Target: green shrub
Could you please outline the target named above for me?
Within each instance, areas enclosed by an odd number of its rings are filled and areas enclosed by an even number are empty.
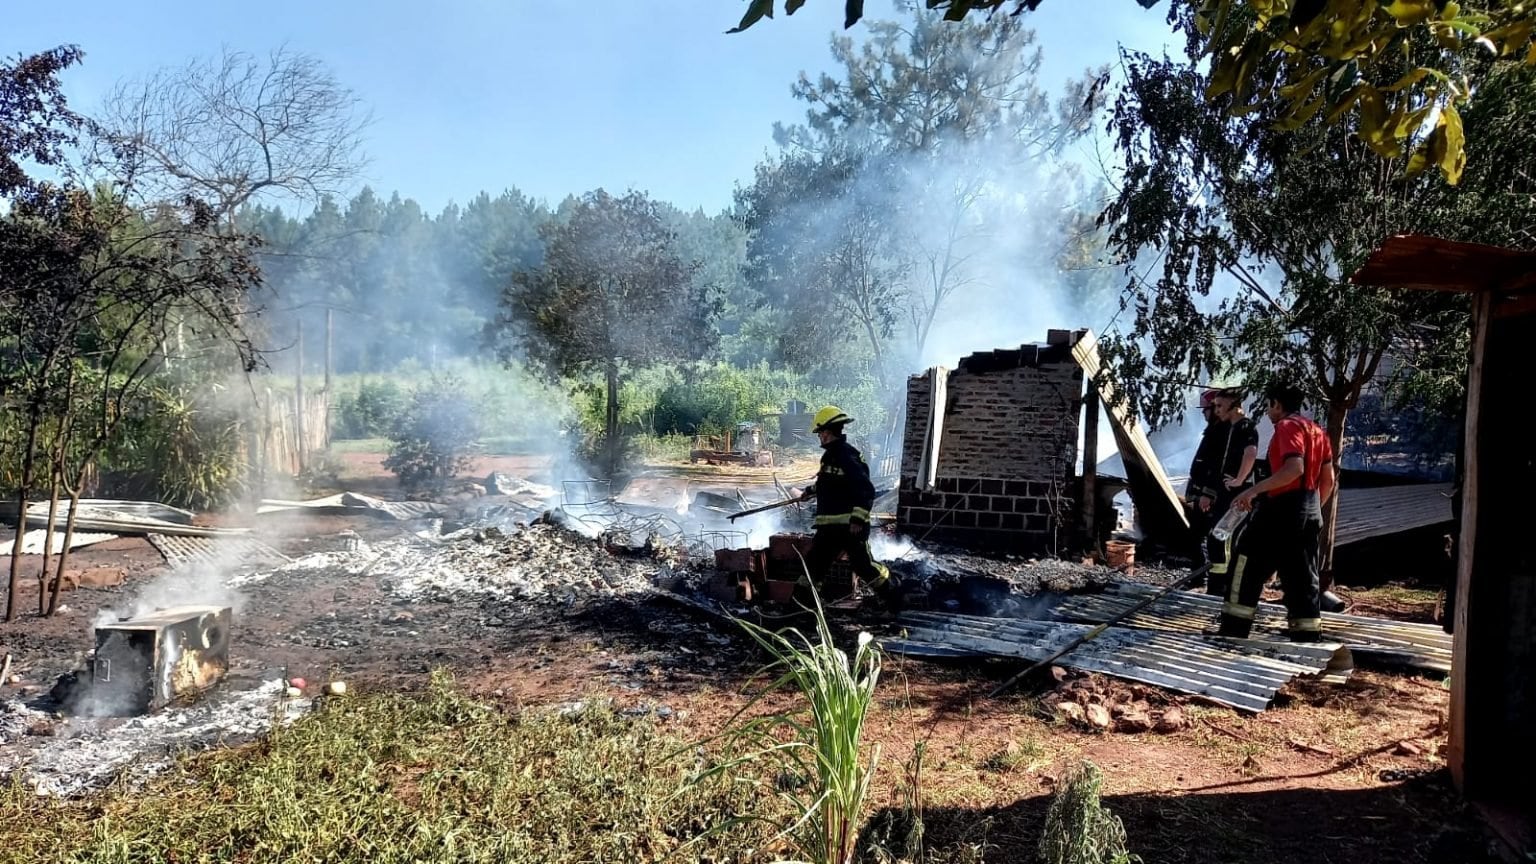
[[[1085,760],[1070,776],[1055,796],[1048,811],[1039,850],[1041,864],[1140,864],[1141,859],[1127,851],[1125,830],[1121,821],[1102,805],[1100,798],[1102,775],[1093,763]]]
[[[453,377],[442,377],[417,387],[407,407],[396,420],[390,436],[393,442],[383,467],[397,475],[402,485],[408,488],[419,489],[436,485],[453,477],[468,468],[479,433],[479,416],[474,404],[465,391],[463,382]]]
[[[395,424],[408,405],[408,393],[392,380],[384,379],[372,381],[362,380],[355,391],[343,391],[336,394],[334,405],[335,418],[332,436],[342,439],[357,439],[386,437],[393,431]]]
[[[167,380],[140,391],[119,428],[116,443],[104,456],[104,472],[116,477],[119,488],[111,492],[193,509],[215,509],[231,503],[244,489],[248,475],[240,412],[220,403],[215,389]]]

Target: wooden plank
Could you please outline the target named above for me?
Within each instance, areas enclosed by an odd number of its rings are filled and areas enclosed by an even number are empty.
[[[1082,487],[1080,498],[1081,513],[1080,517],[1085,549],[1094,550],[1098,545],[1098,534],[1096,526],[1097,504],[1097,491],[1096,487],[1098,456],[1098,432],[1100,413],[1100,401],[1095,387],[1090,384],[1087,388],[1083,401],[1083,468],[1081,481]]]
[[[1462,488],[1462,520],[1457,567],[1457,581],[1453,631],[1453,650],[1447,762],[1456,786],[1465,793],[1468,731],[1467,712],[1468,707],[1467,664],[1469,640],[1468,624],[1470,607],[1475,599],[1471,591],[1477,555],[1479,424],[1479,409],[1484,396],[1485,359],[1493,302],[1492,294],[1481,292],[1474,296],[1472,315],[1473,333],[1467,391],[1465,461]]]
[[[1156,455],[1140,423],[1131,418],[1121,395],[1102,375],[1102,361],[1098,353],[1096,336],[1089,330],[1072,346],[1072,355],[1091,383],[1107,411],[1134,499],[1150,532],[1188,532],[1190,526],[1181,501]]]
[[[928,423],[918,467],[917,488],[922,491],[933,491],[936,482],[943,431],[943,427],[948,405],[947,390],[948,370],[940,365],[929,368],[930,391]]]

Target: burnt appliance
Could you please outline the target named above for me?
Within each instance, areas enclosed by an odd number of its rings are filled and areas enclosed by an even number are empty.
[[[231,625],[231,608],[215,606],[183,606],[163,609],[96,628],[96,646],[89,689],[77,703],[83,713],[111,716],[131,716],[155,711],[178,699],[204,691],[217,682],[228,669]]]

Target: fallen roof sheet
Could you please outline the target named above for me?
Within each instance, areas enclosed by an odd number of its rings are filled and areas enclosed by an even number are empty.
[[[261,515],[304,510],[324,515],[366,515],[403,521],[440,516],[447,512],[447,508],[437,503],[412,501],[400,502],[387,501],[358,493],[346,492],[306,501],[295,501],[276,499],[263,499],[255,512]]]
[[[228,570],[253,569],[284,564],[292,560],[269,545],[252,537],[188,537],[151,534],[146,537],[173,567],[200,566]]]
[[[1347,649],[1337,644],[1296,645],[1286,642],[1227,639],[1111,626],[1059,659],[1060,665],[1101,673],[1202,697],[1241,710],[1256,712],[1266,709],[1279,689],[1294,678],[1348,670],[1353,663]],[[881,640],[881,645],[892,652],[949,656],[998,656],[1038,662],[1048,658],[1092,629],[1091,625],[1026,619],[994,618],[915,611],[898,619],[906,638]]]
[[[204,537],[235,536],[249,534],[249,528],[222,528],[190,525],[144,516],[139,516],[108,510],[90,510],[82,506],[80,513],[75,520],[76,530],[107,532],[122,535],[145,535],[153,533],[178,536]],[[38,515],[29,512],[27,524],[45,527],[47,522],[46,513]]]
[[[127,519],[146,518],[189,526],[193,523],[194,514],[190,511],[155,502],[107,499],[80,499],[81,516]],[[50,506],[48,500],[30,502],[27,509],[29,521],[37,522],[39,517],[46,519]],[[15,501],[0,502],[0,517],[14,524],[17,508]],[[61,525],[71,509],[71,502],[67,499],[61,499],[58,504],[55,520]]]
[[[1453,638],[1438,626],[1394,621],[1385,619],[1326,612],[1322,613],[1324,637],[1341,641],[1356,656],[1429,671],[1450,673]],[[1129,626],[1165,631],[1197,633],[1214,623],[1221,609],[1221,598],[1202,593],[1177,590],[1122,622]],[[1062,619],[1099,624],[1125,612],[1160,589],[1154,586],[1128,582],[1111,585],[1104,593],[1067,596],[1052,609]],[[1279,634],[1286,629],[1287,613],[1282,605],[1262,602],[1254,624],[1258,633]]]
[[[69,549],[76,549],[115,539],[120,535],[106,533],[76,532],[70,538]],[[39,528],[27,531],[23,536],[22,555],[37,555],[43,552],[46,529]],[[65,531],[62,525],[56,525],[51,544],[50,554],[59,554],[64,549]],[[13,538],[0,543],[0,556],[9,556],[12,552],[15,542]]]
[[[1454,521],[1451,504],[1452,483],[1424,483],[1381,487],[1340,489],[1334,542],[1336,547],[1376,537],[1385,536]]]

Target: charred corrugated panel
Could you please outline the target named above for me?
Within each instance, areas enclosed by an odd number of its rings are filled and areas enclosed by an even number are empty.
[[[1358,658],[1438,672],[1450,672],[1452,637],[1436,625],[1408,623],[1368,617],[1326,612],[1322,614],[1324,637],[1343,644]],[[1221,610],[1220,597],[1188,591],[1173,592],[1124,621],[1125,626],[1176,632],[1199,632],[1214,623]],[[1067,596],[1051,609],[1058,618],[1087,623],[1102,623],[1126,611],[1159,589],[1135,583],[1118,583],[1101,594]],[[1255,632],[1272,636],[1282,633],[1288,624],[1285,607],[1263,602],[1255,620]]]
[[[1060,664],[1195,695],[1245,711],[1264,711],[1280,688],[1297,677],[1347,672],[1352,663],[1348,650],[1337,644],[1296,645],[1286,642],[1225,639],[1113,627],[1061,657]],[[981,617],[919,612],[901,616],[904,638],[881,641],[888,650],[930,656],[996,656],[1035,662],[1046,659],[1093,628],[1084,624]]]
[[[172,566],[194,566],[244,569],[279,566],[290,561],[288,557],[264,542],[248,537],[218,537],[214,538],[190,537],[150,534],[147,538]]]
[[[230,640],[231,612],[229,607],[205,606],[185,606],[161,610],[96,628],[96,647],[89,686],[74,694],[72,709],[78,713],[108,716],[130,716],[155,711],[182,697],[202,692],[218,681],[228,669]]]

